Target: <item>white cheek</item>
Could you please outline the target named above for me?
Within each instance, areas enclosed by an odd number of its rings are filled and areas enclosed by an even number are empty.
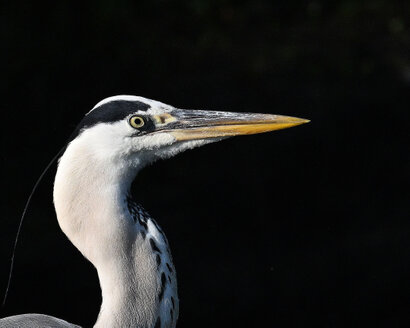
[[[98,132],[97,129],[92,137],[91,144],[95,149],[96,154],[101,158],[114,158],[118,156],[121,156],[128,151],[129,147],[125,141],[123,136],[119,130],[114,126],[101,126]]]
[[[191,149],[215,142],[219,141],[223,138],[217,138],[213,139],[203,139],[187,141],[174,143],[157,150],[155,152],[156,157],[164,159],[172,157],[186,150]]]
[[[176,142],[176,140],[171,134],[167,133],[156,133],[150,134],[144,136],[136,137],[131,137],[133,145],[133,151],[154,150],[163,147],[168,146]]]
[[[85,158],[91,161],[103,162],[104,161],[118,161],[118,160],[126,157],[133,149],[133,144],[131,138],[127,138],[133,131],[131,127],[128,129],[126,122],[119,122],[112,124],[100,123],[82,132],[72,143],[75,144],[78,153],[83,153]]]

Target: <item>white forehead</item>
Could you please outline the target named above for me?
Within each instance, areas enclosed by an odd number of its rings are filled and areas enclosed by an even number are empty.
[[[136,101],[141,102],[147,104],[151,106],[146,112],[146,113],[151,114],[159,114],[165,111],[171,111],[175,108],[173,106],[154,100],[139,96],[129,95],[115,95],[117,96],[112,96],[104,99],[99,102],[93,107],[89,113],[95,109],[107,103],[124,100],[122,101]]]

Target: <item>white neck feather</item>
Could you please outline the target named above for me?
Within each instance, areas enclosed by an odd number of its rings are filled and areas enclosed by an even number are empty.
[[[54,202],[60,227],[70,240],[97,269],[101,287],[103,300],[99,316],[95,327],[155,327],[175,327],[178,310],[178,304],[170,306],[177,302],[175,273],[165,239],[151,222],[145,238],[141,235],[139,225],[135,223],[127,208],[126,197],[132,181],[141,166],[135,165],[123,165],[113,157],[105,156],[86,145],[90,144],[76,139],[69,146],[60,160],[54,187]],[[161,303],[158,298],[161,288],[161,275],[166,269],[159,269],[157,256],[149,242],[149,238],[154,239],[160,250],[163,267],[167,264],[173,268],[166,272],[170,283],[166,290]]]

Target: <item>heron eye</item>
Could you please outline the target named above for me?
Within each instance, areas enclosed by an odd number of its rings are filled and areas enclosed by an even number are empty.
[[[137,129],[143,127],[145,124],[144,119],[142,117],[138,116],[132,116],[129,120],[129,122],[132,127]]]

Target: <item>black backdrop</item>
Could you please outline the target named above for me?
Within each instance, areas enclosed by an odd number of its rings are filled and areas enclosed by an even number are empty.
[[[163,227],[169,239],[178,273],[181,304],[179,327],[304,327],[407,326],[410,322],[410,287],[409,154],[408,140],[410,69],[410,5],[404,1],[268,1],[198,0],[182,2],[123,1],[89,1],[79,5],[69,0],[44,3],[25,1],[2,4],[0,14],[1,29],[2,201],[0,252],[0,287],[5,288],[12,245],[22,209],[34,182],[47,163],[61,147],[83,115],[100,99],[117,94],[136,94],[159,100],[179,107],[273,113],[310,118],[310,124],[269,134],[235,138],[184,153],[175,158],[155,164],[141,173],[133,189],[138,199]],[[99,287],[95,270],[68,241],[58,228],[52,204],[53,167],[33,198],[18,247],[15,271],[8,301],[1,315],[32,312],[47,313],[90,328],[94,322],[100,305]]]

